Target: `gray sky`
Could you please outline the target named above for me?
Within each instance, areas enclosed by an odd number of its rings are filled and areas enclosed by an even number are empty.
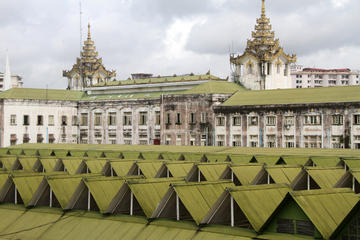
[[[225,77],[229,75],[229,47],[233,44],[235,52],[242,52],[260,14],[261,0],[82,0],[83,12],[83,38],[86,38],[87,22],[91,22],[93,39],[106,67],[117,71],[117,79],[127,79],[131,73],[140,72],[152,73],[159,75],[191,73],[205,73],[210,69],[216,76]],[[21,0],[11,1],[0,1],[0,72],[4,71],[5,53],[8,48],[12,73],[23,75],[25,87],[34,87],[65,88],[67,80],[62,77],[62,70],[70,70],[79,54],[79,0]],[[271,20],[276,36],[287,53],[297,53],[299,64],[310,67],[344,68],[360,69],[360,29],[357,25],[360,21],[360,0],[354,0],[267,0],[267,15]]]

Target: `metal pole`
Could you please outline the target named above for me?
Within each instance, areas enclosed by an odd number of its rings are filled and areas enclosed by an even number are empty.
[[[91,196],[89,188],[88,190],[88,211],[90,211],[91,205],[90,206],[91,202],[90,199],[91,201]]]
[[[176,217],[178,222],[180,219],[180,215],[179,210],[180,212],[179,205],[179,197],[177,193],[176,194]]]
[[[132,217],[133,213],[133,193],[131,190],[130,195],[130,214]]]
[[[232,196],[230,196],[231,211],[231,227],[234,227],[234,200]]]
[[[50,200],[49,207],[52,208],[52,200],[53,196],[51,195],[53,195],[52,190],[50,187],[50,199],[49,197]]]

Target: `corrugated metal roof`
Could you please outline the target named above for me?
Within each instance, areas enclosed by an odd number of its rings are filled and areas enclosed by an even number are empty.
[[[22,166],[25,171],[33,171],[33,168],[35,164],[38,160],[38,158],[36,157],[19,157],[19,160]]]
[[[72,175],[76,174],[76,173],[80,166],[83,161],[83,159],[81,158],[62,158],[61,160],[64,165],[65,168],[68,173]]]
[[[280,158],[279,156],[255,156],[256,161],[259,163],[263,163],[267,165],[276,165],[278,162]]]
[[[46,172],[53,172],[56,165],[59,160],[58,158],[41,158],[40,160],[42,165],[44,168]]]
[[[288,185],[282,184],[273,184],[271,185],[245,186],[242,186],[228,189],[229,192],[243,212],[256,232],[260,232],[264,225],[268,220],[280,204],[284,199],[290,189]]]
[[[107,162],[107,160],[103,159],[87,159],[85,162],[91,173],[95,173],[99,174],[103,172],[102,171]]]
[[[0,159],[3,164],[3,165],[5,169],[11,171],[9,170],[13,170],[13,167],[16,161],[17,161],[17,157],[15,156],[10,156],[6,157],[2,156]]]
[[[229,164],[225,163],[215,163],[213,164],[198,164],[197,167],[198,167],[200,171],[204,176],[207,181],[216,181],[220,179],[220,177],[224,172]]]
[[[320,168],[308,167],[310,168],[306,168],[307,173],[311,176],[314,181],[323,189],[324,188],[333,188],[335,185],[341,178],[346,172],[344,169],[340,168]]]
[[[160,179],[140,180],[132,180],[127,182],[127,183],[134,195],[141,207],[147,217],[150,218],[163,197],[169,189],[171,183],[184,182],[184,178],[158,178]]]
[[[40,185],[44,178],[44,176],[38,174],[34,175],[30,175],[24,176],[13,174],[12,179],[23,201],[25,206],[28,206],[29,203],[36,191]]]
[[[166,166],[170,172],[173,177],[183,177],[187,176],[191,169],[194,165],[194,163],[188,163],[184,162],[178,163],[180,162],[174,163],[168,162],[170,163],[166,163]]]
[[[96,203],[99,208],[101,213],[104,213],[107,209],[109,205],[118,192],[125,182],[126,181],[122,178],[118,177],[89,177],[91,178],[86,178],[85,177],[84,182],[90,191]]]
[[[274,183],[282,183],[291,184],[293,181],[299,174],[302,170],[302,167],[298,166],[281,166],[277,167],[266,167],[266,171],[270,174],[271,178],[276,182]]]
[[[137,164],[141,171],[147,179],[148,178],[154,178],[156,174],[159,170],[163,163],[160,161],[154,162],[141,162],[139,161],[135,164]]]
[[[63,209],[67,209],[66,208],[72,196],[82,180],[83,175],[75,175],[71,176],[51,176],[46,177],[48,183],[55,195],[60,204]]]
[[[131,168],[134,164],[134,161],[124,161],[118,160],[120,161],[112,161],[110,162],[111,166],[117,175],[118,176],[124,176],[128,175],[129,172]]]
[[[235,165],[231,166],[231,169],[242,185],[247,185],[251,183],[263,168],[263,165]]]
[[[333,156],[335,157],[325,156],[327,157],[321,156],[314,156],[316,157],[311,157],[311,159],[315,164],[316,166],[321,167],[337,167],[340,162],[340,161],[339,157]]]
[[[233,183],[226,182],[222,182],[217,182],[196,183],[188,184],[172,184],[172,185],[185,207],[191,215],[195,222],[199,224],[204,217],[227,187],[234,187]]]
[[[330,189],[328,190],[316,190],[293,192],[291,194],[294,199],[311,221],[317,229],[325,239],[329,239],[345,218],[355,206],[359,201],[358,196],[353,193],[350,189]]]
[[[63,90],[45,89],[22,88],[12,88],[0,94],[0,99],[18,99],[41,100],[51,100],[72,101],[77,101],[79,100],[85,95],[84,92],[78,91]]]

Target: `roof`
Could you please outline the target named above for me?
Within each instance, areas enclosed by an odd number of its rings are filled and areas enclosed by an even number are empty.
[[[351,190],[347,189],[331,189],[327,190],[314,190],[306,191],[290,192],[296,202],[301,208],[318,230],[325,239],[329,239],[345,218],[355,206],[359,201],[358,196],[354,194]]]
[[[277,167],[266,167],[266,171],[270,174],[271,178],[276,182],[274,183],[282,183],[291,184],[295,178],[299,175],[302,170],[302,167],[298,166],[290,167],[292,166],[281,166]]]
[[[166,163],[166,166],[173,177],[183,177],[187,176],[194,164],[195,163],[179,162],[175,163],[169,162],[170,163]]]
[[[148,178],[154,178],[156,174],[159,170],[163,163],[161,161],[155,162],[142,162],[138,161],[137,164],[141,171],[147,179]]]
[[[196,223],[199,224],[201,221],[221,195],[225,189],[225,188],[230,187],[234,187],[234,184],[229,182],[224,182],[218,181],[220,182],[206,182],[202,183],[180,184],[172,184],[175,191],[178,195],[185,207],[188,211]]]
[[[167,179],[159,178],[161,179],[140,180],[136,180],[128,181],[128,185],[133,193],[136,199],[140,205],[146,216],[149,218],[151,217],[154,211],[168,190],[171,183],[184,181],[184,179],[166,178]]]
[[[224,81],[224,80],[217,77],[209,74],[203,75],[199,75],[190,74],[190,75],[179,76],[173,75],[175,76],[156,77],[143,79],[132,79],[116,81],[111,81],[106,83],[106,86],[104,82],[95,85],[92,87],[113,86],[136,85],[145,84],[167,83],[170,82],[182,82],[208,80],[215,80]]]
[[[134,164],[134,162],[132,161],[112,161],[110,162],[111,166],[117,175],[118,176],[124,176],[128,175],[129,172],[131,168]]]
[[[270,217],[274,213],[276,209],[284,199],[290,189],[288,185],[282,184],[276,185],[275,183],[270,185],[246,186],[235,187],[228,189],[229,192],[243,212],[256,232],[259,232]]]
[[[198,164],[197,166],[200,171],[203,175],[207,181],[215,181],[220,179],[220,177],[224,172],[229,164],[225,163],[221,163],[217,164]]]
[[[49,100],[70,101],[78,101],[83,97],[85,93],[81,91],[64,90],[44,89],[22,88],[13,88],[1,93],[0,94],[0,99],[15,99],[38,100]]]
[[[242,185],[247,185],[251,183],[263,168],[263,166],[261,165],[244,165],[240,166],[234,165],[235,166],[231,166],[231,169]]]
[[[245,89],[239,85],[235,83],[222,81],[210,81],[205,83],[204,83],[183,92],[182,94],[232,94],[238,91],[245,91]]]
[[[220,106],[225,107],[250,106],[259,105],[263,106],[270,105],[279,105],[302,104],[310,104],[333,103],[360,102],[360,96],[359,94],[360,90],[360,86],[351,86],[347,87],[336,87],[316,88],[290,89],[272,90],[250,91],[241,91],[237,93],[231,97]]]
[[[323,189],[326,188],[333,188],[336,184],[346,172],[344,169],[340,168],[307,168],[307,172],[311,177],[319,186],[319,187]]]
[[[316,166],[321,167],[336,167],[340,162],[340,161],[339,157],[333,156],[331,157],[317,156],[315,157],[311,157],[311,159]]]
[[[301,71],[306,72],[336,72],[334,73],[341,72],[350,72],[352,71],[348,68],[338,69],[328,69],[312,68],[305,68]]]

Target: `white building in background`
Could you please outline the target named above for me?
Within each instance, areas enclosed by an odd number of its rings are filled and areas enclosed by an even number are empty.
[[[10,70],[10,66],[8,54],[6,57],[5,72],[3,73],[0,72],[0,92],[8,90],[11,88],[21,88],[23,84],[22,79],[20,76],[16,75],[12,75]]]
[[[292,81],[292,88],[308,88],[321,87],[344,86],[354,86],[359,85],[359,81],[360,81],[359,77],[360,73],[352,71],[348,68],[340,69],[329,69],[307,68],[303,68],[301,69],[296,69],[300,71],[295,71],[291,73]]]
[[[231,55],[230,60],[232,68],[232,80],[250,90],[261,90],[278,89],[291,88],[291,72],[290,65],[296,62],[296,55],[290,55],[286,54],[280,44],[278,39],[275,39],[275,34],[270,23],[270,19],[266,17],[265,10],[265,1],[263,0],[262,3],[262,8],[261,17],[257,19],[257,24],[253,33],[252,31],[252,39],[248,40],[246,49],[243,55]]]

